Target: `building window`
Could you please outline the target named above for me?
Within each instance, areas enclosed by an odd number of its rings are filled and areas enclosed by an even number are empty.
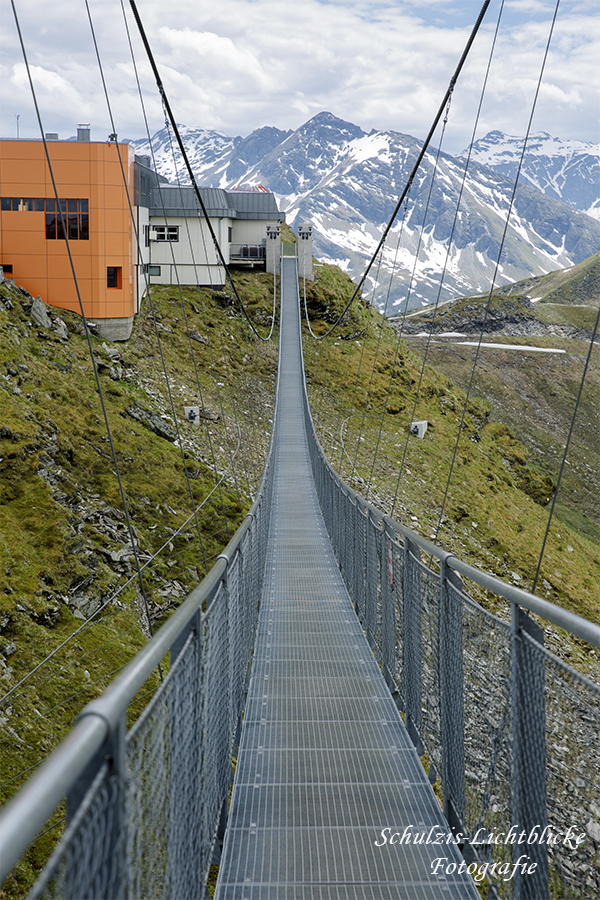
[[[160,276],[161,274],[161,266],[157,265],[149,265],[148,268],[148,275],[153,276]]]
[[[122,289],[122,267],[107,267],[107,288],[111,289]]]
[[[233,230],[232,226],[228,226],[228,242],[231,243],[232,243],[233,239]]]
[[[2,211],[34,211],[34,200],[31,198],[11,198],[3,197],[1,200],[1,207]]]
[[[57,239],[56,212],[56,204],[54,200],[47,199],[46,202],[46,239]]]
[[[34,198],[1,198],[1,211],[33,211],[46,213],[46,239],[65,239],[65,235],[62,222],[63,216],[69,240],[89,240],[89,203],[88,199],[71,198],[67,199],[60,199],[58,209],[56,199]]]
[[[52,199],[41,200],[35,199],[35,210],[42,211],[45,207],[46,215],[46,239],[66,239],[63,227],[63,220],[67,230],[69,241],[80,240],[89,240],[89,203],[87,199],[68,198],[59,200],[59,209],[57,209],[56,201]]]
[[[179,242],[179,226],[153,226],[155,233],[155,241]]]
[[[0,264],[0,266],[2,269],[5,275],[9,274],[13,275],[13,268],[12,264]]]
[[[144,234],[144,245],[149,248],[150,242],[150,227],[149,225],[145,225],[143,226]]]

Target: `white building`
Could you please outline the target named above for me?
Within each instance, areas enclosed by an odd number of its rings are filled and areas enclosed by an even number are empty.
[[[137,225],[140,242],[142,270],[139,274],[140,297],[147,284],[190,284],[222,287],[225,282],[225,273],[194,189],[171,184],[152,170],[147,157],[136,157],[136,193]],[[200,192],[215,236],[227,265],[272,269],[272,264],[268,265],[267,242],[267,233],[279,235],[280,223],[285,220],[285,214],[279,211],[274,195],[263,188],[231,191],[201,187]]]

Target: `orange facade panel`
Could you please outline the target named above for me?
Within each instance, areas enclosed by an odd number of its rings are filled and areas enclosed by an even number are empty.
[[[59,196],[60,211],[57,206],[43,141],[0,141],[0,194],[3,200],[0,215],[0,264],[11,268],[19,283],[54,306],[79,311],[79,302],[70,264],[63,225],[65,225],[85,313],[91,317],[129,318],[135,311],[134,273],[130,260],[135,257],[135,237],[131,219],[127,191],[133,204],[133,153],[128,146],[109,143],[50,142],[48,149]],[[119,287],[114,286],[114,269],[119,269]],[[122,163],[127,176],[128,185],[123,184]]]

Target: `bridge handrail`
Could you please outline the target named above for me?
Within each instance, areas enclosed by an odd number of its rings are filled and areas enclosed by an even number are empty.
[[[512,851],[493,842],[491,834],[515,832],[527,835],[528,878],[517,872],[514,883],[497,890],[496,876],[488,873],[489,897],[515,897],[531,900],[541,897],[588,896],[600,883],[596,851],[598,822],[585,810],[600,808],[600,748],[597,737],[600,726],[600,684],[561,657],[572,655],[561,635],[545,634],[541,624],[550,623],[596,647],[600,647],[599,625],[460,560],[383,513],[349,486],[332,468],[317,437],[305,387],[304,410],[317,493],[338,564],[362,626],[419,756],[427,758],[431,784],[441,781],[445,817],[452,832],[462,835],[465,861],[479,866],[508,864]],[[470,595],[462,577],[509,602],[510,616],[493,615]],[[554,654],[546,644],[563,646],[566,653]],[[568,844],[567,835],[578,834],[577,848]],[[553,841],[538,839],[549,830]],[[543,619],[539,625],[529,612]],[[514,863],[522,848],[515,848]]]
[[[252,505],[240,526],[203,580],[99,697],[86,705],[77,718],[70,733],[0,813],[0,884],[8,877],[14,866],[69,790],[82,774],[90,762],[114,732],[132,700],[154,670],[199,613],[203,622],[210,615],[212,602],[240,548],[262,501],[273,450],[273,426],[266,460],[259,488]],[[277,410],[277,391],[273,419],[275,424]]]
[[[309,405],[308,414],[311,427],[317,447],[327,468],[341,490],[365,511],[369,511],[375,518],[408,539],[428,555],[444,563],[450,568],[481,586],[533,613],[595,646],[600,648],[600,626],[570,611],[558,606],[523,589],[510,584],[463,561],[452,553],[432,543],[409,528],[388,516],[359,494],[339,476],[331,466],[317,437]]]

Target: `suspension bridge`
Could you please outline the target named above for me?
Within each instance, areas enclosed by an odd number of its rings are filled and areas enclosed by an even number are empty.
[[[66,741],[5,809],[0,827],[4,877],[66,794],[68,826],[30,897],[202,898],[211,862],[220,862],[216,897],[477,898],[476,882],[489,881],[491,895],[540,898],[578,889],[580,897],[595,888],[596,866],[565,802],[568,780],[579,778],[593,797],[598,794],[597,737],[600,688],[543,648],[543,632],[527,611],[600,647],[599,627],[474,569],[390,519],[355,494],[330,468],[315,436],[303,373],[296,257],[282,258],[282,302],[278,384],[272,441],[262,483],[252,509],[208,576],[100,698],[86,706]],[[170,672],[131,731],[126,732],[126,707],[167,652]],[[462,587],[461,573],[512,602],[513,618],[507,623],[479,607]],[[558,734],[570,745],[560,757],[548,752],[546,737]],[[231,757],[237,759],[231,798]],[[441,782],[442,805],[431,786]]]
[[[394,900],[493,898],[585,898],[599,893],[598,834],[589,816],[600,815],[600,686],[544,646],[544,628],[561,629],[583,645],[600,648],[600,626],[475,568],[414,532],[356,493],[332,468],[322,449],[308,399],[303,359],[297,253],[287,246],[279,262],[281,304],[278,371],[272,432],[262,479],[248,514],[206,577],[97,700],[84,707],[67,738],[5,808],[0,819],[0,875],[3,881],[66,797],[65,831],[28,896],[33,898],[168,898],[180,900],[209,897],[208,883],[219,866],[214,895],[219,900]],[[127,729],[128,706],[161,665],[161,684],[136,722]],[[485,590],[512,611],[509,619],[493,614],[474,601],[469,585]],[[375,259],[406,196],[404,192],[370,265]],[[434,123],[445,110],[458,70]]]

